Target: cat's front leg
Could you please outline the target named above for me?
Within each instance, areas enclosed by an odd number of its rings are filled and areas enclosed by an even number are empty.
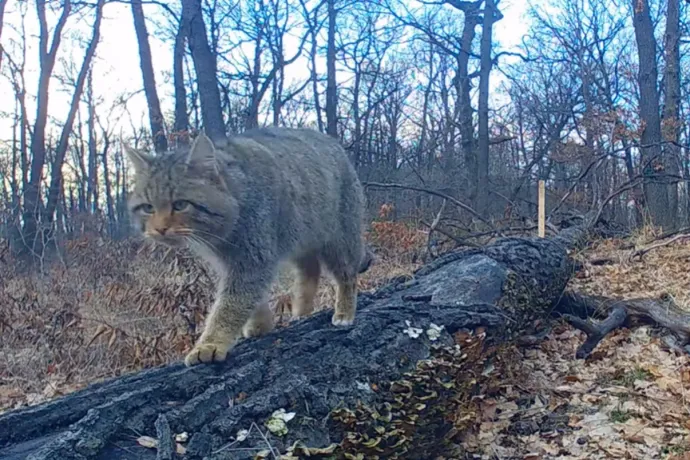
[[[217,298],[205,322],[204,330],[197,343],[185,358],[185,365],[190,366],[202,363],[223,362],[226,358],[228,353],[243,335],[243,328],[250,319],[255,308],[265,304],[265,295],[268,285],[263,278],[259,281],[248,281],[234,280],[225,287],[221,288]]]

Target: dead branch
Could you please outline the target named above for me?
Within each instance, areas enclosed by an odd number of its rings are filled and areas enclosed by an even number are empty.
[[[477,244],[469,242],[464,238],[459,238],[444,230],[440,228],[436,228],[435,231],[440,234],[455,242],[457,247],[465,246],[474,247],[481,247]],[[423,220],[419,222],[426,227],[429,228],[431,227],[431,224]]]
[[[559,202],[551,211],[547,217],[547,221],[551,219],[551,218],[564,204],[584,178],[587,176],[594,166],[603,161],[609,156],[609,152],[598,156],[593,159],[573,182],[569,189],[563,196],[559,201]]]
[[[576,356],[579,359],[583,359],[589,356],[594,349],[603,339],[607,335],[612,331],[624,325],[628,315],[624,307],[616,306],[611,312],[607,318],[597,324],[579,318],[571,315],[562,315],[573,326],[587,334],[587,340],[577,349]]]
[[[641,260],[644,255],[653,250],[659,248],[667,246],[675,242],[686,238],[690,238],[690,233],[682,233],[684,234],[679,234],[671,238],[666,241],[659,242],[646,247],[635,251],[630,255],[629,259],[631,262],[634,258],[638,258]]]
[[[431,256],[433,256],[431,252],[431,247],[432,237],[434,232],[437,228],[441,220],[444,211],[448,200],[444,199],[440,208],[435,218],[429,227],[429,230],[427,240],[425,259]]]
[[[642,176],[638,176],[629,181],[607,196],[607,197],[600,205],[593,219],[590,224],[591,227],[594,227],[598,223],[605,208],[611,200],[623,193],[629,190],[633,189],[639,185],[643,182]]]
[[[649,298],[619,299],[597,296],[592,296],[575,293],[565,293],[556,308],[556,312],[561,314],[570,324],[586,333],[588,337],[587,341],[579,347],[576,355],[579,360],[588,357],[599,342],[612,331],[622,326],[633,327],[643,324],[652,324],[660,326],[679,336],[680,341],[686,344],[690,336],[690,313],[686,312],[679,308],[669,296],[664,296],[658,299]],[[596,324],[587,320],[593,317],[604,317],[602,321]]]
[[[362,182],[365,187],[384,188],[391,188],[421,192],[442,198],[450,202],[463,209],[491,228],[495,227],[485,219],[472,208],[459,200],[441,192],[435,190],[424,188],[394,183]]]

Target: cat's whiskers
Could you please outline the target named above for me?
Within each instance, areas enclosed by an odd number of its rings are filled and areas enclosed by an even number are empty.
[[[196,246],[201,249],[205,252],[210,251],[211,253],[215,253],[216,249],[210,242],[200,236],[200,235],[191,234],[186,238],[188,238],[188,242],[190,246]]]
[[[237,245],[231,242],[226,239],[212,233],[205,231],[197,229],[191,229],[191,234],[197,234],[200,236],[209,236],[215,238],[222,243],[226,244],[232,247],[237,247]],[[204,239],[204,241],[205,241],[210,244],[210,242]]]

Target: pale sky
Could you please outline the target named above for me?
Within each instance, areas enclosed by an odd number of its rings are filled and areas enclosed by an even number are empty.
[[[127,106],[135,123],[148,123],[145,99],[142,90],[142,81],[136,40],[130,7],[122,3],[108,3],[104,9],[104,17],[101,27],[101,41],[98,46],[94,66],[94,93],[103,100],[101,115],[120,95],[140,92],[128,102]],[[528,6],[525,0],[502,0],[499,5],[505,18],[494,26],[494,37],[503,49],[511,49],[519,44],[528,27],[528,22],[524,16]],[[58,57],[55,74],[64,75],[65,61],[79,67],[84,55],[83,47],[76,46],[74,40],[80,37],[85,40],[90,39],[92,18],[91,13],[85,17],[74,15],[69,19]],[[152,36],[153,24],[148,25],[159,96],[164,112],[173,109],[172,82],[164,75],[172,70],[172,43],[164,43]],[[33,97],[36,93],[38,70],[37,36],[38,30],[34,2],[29,2],[26,18],[26,34],[28,38],[26,84],[30,97],[27,102],[30,118],[35,116],[35,107]],[[18,0],[9,0],[6,10],[1,42],[11,56],[19,56],[16,44],[19,36],[20,16]],[[49,116],[61,119],[66,115],[72,92],[65,91],[59,81],[53,77],[50,90]],[[11,113],[14,107],[14,95],[8,78],[9,70],[6,56],[2,62],[2,74],[0,78],[0,112]],[[11,120],[0,117],[0,143],[11,140]],[[298,62],[287,68],[287,76],[303,79],[301,75],[307,76],[306,64]],[[110,124],[118,124],[119,119],[126,134],[131,128],[128,120],[120,110],[109,119]],[[159,13],[159,8],[153,5],[144,5],[144,11],[150,17]],[[495,71],[492,75],[492,87],[497,87],[502,75]],[[55,24],[56,15],[49,15],[49,25],[51,32]],[[478,40],[481,32],[481,27],[477,27]]]

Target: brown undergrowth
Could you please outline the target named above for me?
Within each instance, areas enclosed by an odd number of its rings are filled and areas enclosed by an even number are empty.
[[[43,275],[20,273],[7,254],[0,263],[0,411],[41,402],[103,379],[181,359],[201,331],[207,308],[212,301],[213,283],[209,274],[189,253],[168,251],[137,239],[110,241],[92,237],[69,242],[61,251],[62,262],[52,264]],[[411,273],[419,265],[415,262],[426,241],[426,234],[411,225],[387,221],[384,217],[378,226],[374,225],[366,237],[376,250],[376,261],[360,279],[359,289],[366,291],[379,287],[392,278]],[[289,292],[292,279],[290,267],[284,267],[272,292],[272,302],[279,327],[290,314]],[[330,281],[324,276],[316,301],[316,309],[331,308],[336,293]]]

